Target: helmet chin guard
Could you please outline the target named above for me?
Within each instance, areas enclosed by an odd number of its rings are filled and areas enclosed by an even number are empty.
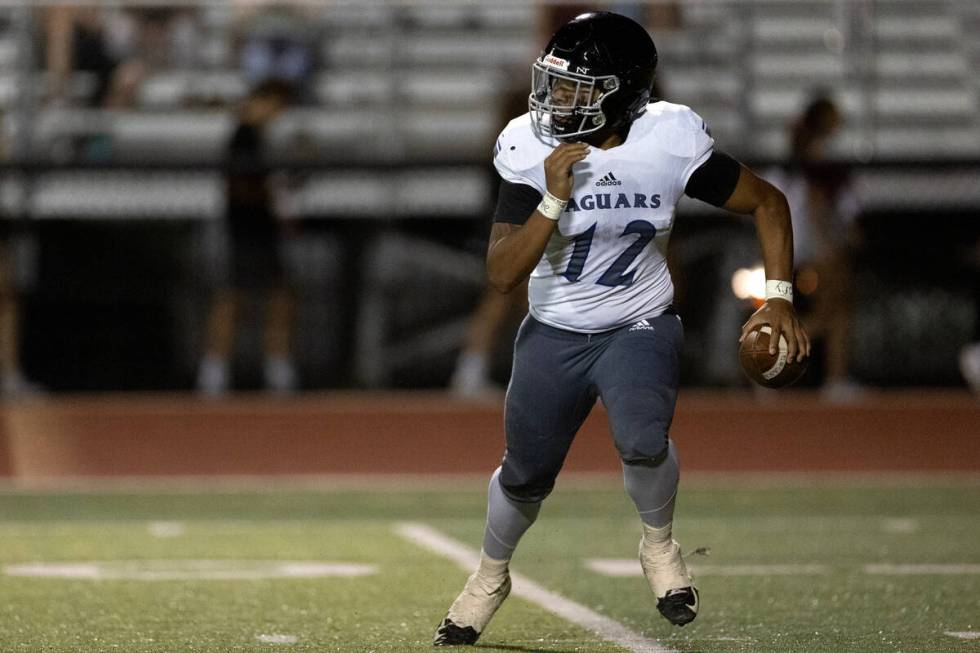
[[[552,37],[541,55],[532,65],[532,86],[528,102],[532,128],[539,139],[546,141],[563,141],[627,125],[644,113],[651,97],[651,89],[658,56],[654,43],[644,28],[630,18],[609,12],[594,12],[580,15],[559,29]]]

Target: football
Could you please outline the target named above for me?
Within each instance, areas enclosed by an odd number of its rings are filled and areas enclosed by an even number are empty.
[[[768,353],[772,330],[767,324],[750,332],[740,344],[739,351],[739,360],[744,373],[753,381],[767,388],[781,388],[793,384],[803,375],[807,368],[808,358],[804,358],[801,362],[787,359],[788,343],[781,334],[776,355]]]

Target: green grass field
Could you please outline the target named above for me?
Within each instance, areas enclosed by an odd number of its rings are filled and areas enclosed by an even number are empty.
[[[485,498],[481,484],[466,483],[445,490],[396,488],[373,490],[51,494],[7,491],[0,493],[0,646],[1,652],[350,651],[397,652],[431,650],[431,634],[468,574],[452,562],[403,539],[395,530],[401,521],[423,523],[473,548],[479,547]],[[980,633],[980,484],[974,481],[854,482],[753,486],[739,481],[706,483],[683,482],[674,532],[686,551],[710,546],[710,556],[689,558],[699,573],[702,603],[699,619],[683,629],[670,626],[655,611],[654,600],[641,576],[606,576],[585,566],[588,559],[634,559],[640,528],[627,498],[616,482],[559,485],[516,556],[513,568],[543,586],[611,618],[671,650],[687,652],[978,651],[980,642],[968,633]],[[482,651],[620,651],[624,650],[520,597],[509,598],[476,647]],[[260,561],[355,563],[375,566],[376,574],[347,576],[228,579],[225,572],[262,572],[275,566]],[[22,576],[25,563],[94,563],[98,566],[68,568],[78,574],[117,576],[73,578]],[[132,578],[153,573],[154,580]]]

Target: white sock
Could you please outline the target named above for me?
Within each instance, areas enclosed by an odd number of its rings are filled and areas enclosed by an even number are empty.
[[[286,357],[281,356],[266,358],[264,365],[264,375],[266,388],[276,393],[283,394],[290,394],[296,390],[297,380],[297,375],[292,361]]]
[[[672,540],[672,523],[669,523],[662,527],[653,527],[643,523],[643,543],[644,549],[652,553],[658,551],[667,549],[671,546]]]
[[[490,594],[496,591],[505,583],[509,576],[509,560],[500,560],[489,557],[485,552],[481,550],[480,562],[477,570],[472,579],[485,593]]]
[[[207,355],[201,361],[197,378],[197,387],[200,392],[210,396],[217,396],[227,392],[229,383],[229,365],[227,359],[212,355]]]
[[[451,389],[455,392],[463,395],[476,394],[486,389],[491,383],[489,376],[489,364],[487,358],[484,354],[464,351],[458,358],[450,383]]]
[[[489,557],[485,552],[481,550],[480,563],[478,570],[479,574],[486,577],[495,578],[503,576],[507,574],[509,570],[509,560],[500,560]]]

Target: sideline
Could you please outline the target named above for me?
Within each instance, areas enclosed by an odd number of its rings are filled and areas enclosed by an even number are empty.
[[[182,495],[208,493],[261,493],[265,494],[358,492],[449,491],[471,491],[485,495],[487,480],[493,471],[489,466],[484,473],[350,473],[318,474],[126,476],[0,477],[0,496],[63,494],[92,495]],[[947,471],[905,472],[806,472],[715,472],[691,471],[685,473],[683,484],[684,490],[736,490],[863,489],[980,488],[980,473]],[[622,472],[585,472],[563,471],[558,490],[597,490],[622,491]]]
[[[523,575],[511,572],[514,594],[570,622],[593,632],[603,639],[634,653],[679,653],[675,650],[665,647],[659,642],[636,633],[613,619],[600,614],[585,606],[544,588]],[[407,522],[398,524],[395,529],[397,534],[421,547],[451,560],[468,572],[473,570],[479,564],[479,553],[423,523]]]

